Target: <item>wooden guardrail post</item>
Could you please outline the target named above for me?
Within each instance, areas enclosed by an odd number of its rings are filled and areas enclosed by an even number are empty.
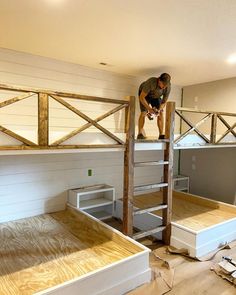
[[[164,152],[164,161],[169,161],[168,165],[165,165],[164,170],[164,183],[168,183],[168,186],[163,188],[163,200],[164,204],[167,204],[167,209],[163,210],[163,225],[167,226],[163,233],[163,240],[166,244],[170,244],[171,229],[172,207],[172,201],[173,179],[173,167],[174,145],[174,130],[175,108],[175,102],[168,102],[166,108],[166,113],[165,132],[165,136],[168,141],[166,144],[166,148]]]
[[[48,94],[43,93],[39,93],[38,98],[38,145],[41,146],[48,146],[49,134],[49,130],[48,121],[49,123],[48,116],[49,115],[48,108]]]
[[[217,115],[215,112],[212,116],[211,126],[211,130],[210,141],[213,145],[214,144],[216,143],[216,135],[217,119]]]
[[[133,204],[134,182],[133,180],[134,176],[134,147],[135,125],[135,97],[130,95],[130,101],[126,115],[125,130],[126,128],[126,142],[124,156],[124,172],[123,205],[123,233],[127,235],[132,236],[133,232]]]

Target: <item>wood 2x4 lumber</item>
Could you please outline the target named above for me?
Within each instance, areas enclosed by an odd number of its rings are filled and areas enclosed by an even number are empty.
[[[171,230],[172,208],[172,198],[173,176],[173,168],[174,146],[174,130],[175,108],[175,102],[168,102],[166,108],[166,118],[165,131],[165,135],[169,141],[166,145],[166,148],[164,152],[164,161],[168,161],[170,163],[164,166],[164,182],[169,184],[168,186],[163,188],[163,203],[167,205],[167,209],[163,210],[163,215],[162,213],[163,219],[163,225],[165,226],[165,230],[163,232],[163,240],[166,244],[170,245]]]
[[[194,126],[188,119],[184,117],[181,113],[176,110],[176,112],[185,123],[190,126],[190,129],[183,134],[181,135],[176,139],[175,138],[175,143],[179,142],[182,139],[189,133],[192,131],[196,132],[205,142],[210,143],[210,140],[200,131],[195,127],[197,127],[208,119],[213,114],[209,114],[206,116],[201,120]]]
[[[49,122],[48,113],[49,115],[48,106],[48,95],[43,93],[39,93],[38,100],[38,142],[39,146],[46,146],[48,145],[49,135]]]
[[[153,184],[143,185],[135,186],[134,189],[135,192],[141,191],[145,191],[151,189],[166,187],[168,186],[168,185],[167,181],[166,183],[162,182],[164,183],[159,183]]]
[[[236,127],[236,122],[233,126],[232,124],[232,127],[231,127],[218,139],[216,143],[220,143],[220,142],[228,133],[232,132],[235,127]]]
[[[141,167],[152,166],[156,166],[169,164],[169,162],[167,161],[159,160],[161,161],[156,161],[140,162],[135,162],[134,166],[137,167]]]
[[[25,138],[2,126],[0,126],[0,131],[15,139],[18,139],[16,140],[20,141],[25,144],[29,146],[27,147],[30,148],[34,146],[38,146],[35,143]],[[8,149],[8,147],[6,146],[2,146],[4,147],[0,147],[0,149]],[[19,146],[20,150],[22,146]]]
[[[232,129],[231,128],[231,127],[225,119],[220,115],[217,116],[225,126],[229,129],[231,129],[230,133],[231,132],[236,138],[236,132]]]
[[[60,103],[73,112],[85,120],[90,123],[97,128],[107,135],[107,136],[111,138],[120,144],[123,145],[124,143],[123,141],[109,131],[96,122],[73,106],[58,96],[53,95],[49,95],[58,102]]]
[[[125,121],[126,129],[126,146],[124,154],[124,164],[123,195],[123,233],[132,237],[133,233],[133,204],[134,182],[134,145],[135,123],[135,97],[131,95],[130,99],[130,103],[126,115],[126,123]]]
[[[139,209],[134,211],[134,215],[138,215],[150,212],[161,210],[166,209],[168,206],[164,204],[160,204],[160,205],[152,207],[145,208],[143,209]]]
[[[57,96],[71,98],[84,100],[93,101],[103,102],[107,103],[122,104],[128,105],[129,103],[129,101],[125,100],[119,100],[107,98],[103,98],[94,96],[90,96],[82,95],[71,93],[62,92],[54,91],[49,90],[32,88],[26,87],[16,86],[12,86],[5,84],[0,84],[0,89],[5,90],[9,90],[23,92],[33,92],[36,94],[42,93],[52,96],[50,95],[55,95]]]
[[[85,130],[93,125],[91,122],[85,124],[79,128],[73,131],[67,135],[56,141],[51,144],[52,145],[58,145],[81,132]],[[121,105],[104,114],[100,116],[93,120],[93,121],[97,123],[98,122],[115,113],[119,111],[125,107],[126,107],[125,105]]]
[[[4,107],[17,102],[30,97],[34,95],[35,95],[35,93],[29,92],[30,93],[23,94],[19,96],[17,96],[13,98],[6,100],[0,103],[0,108]]]
[[[209,114],[207,113],[214,114],[225,116],[232,116],[236,117],[236,113],[222,112],[209,111],[193,109],[189,108],[177,107],[176,110],[179,111],[198,113],[204,113]]]
[[[143,231],[139,232],[134,235],[133,234],[133,239],[137,240],[147,236],[149,236],[162,231],[167,227],[164,226],[159,226],[157,227],[153,228],[155,229],[146,230],[148,231]]]

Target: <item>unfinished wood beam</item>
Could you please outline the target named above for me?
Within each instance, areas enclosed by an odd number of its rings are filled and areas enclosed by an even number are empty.
[[[236,133],[231,127],[228,123],[221,115],[217,115],[218,117],[225,126],[229,129],[231,129],[230,131],[236,138]]]
[[[236,122],[234,125],[229,128],[231,129],[229,129],[218,139],[216,143],[218,143],[229,133],[236,127]]]
[[[115,141],[122,145],[124,145],[124,142],[120,139],[105,128],[103,127],[92,119],[67,102],[58,96],[53,95],[49,95],[58,102],[60,103],[73,112],[100,130]]]
[[[36,146],[36,144],[29,140],[21,136],[6,128],[2,126],[0,126],[0,131],[17,140],[27,145],[32,146]],[[3,148],[6,149],[8,148],[4,146]]]
[[[210,142],[213,144],[217,143],[216,142],[216,137],[217,121],[217,114],[213,114],[212,117],[211,125],[211,129]]]
[[[134,145],[135,123],[135,97],[131,96],[126,118],[126,128],[127,132],[126,135],[126,143],[124,155],[124,185],[123,190],[124,188],[123,199],[123,233],[132,237],[133,233],[133,204],[134,182]]]
[[[75,130],[74,130],[65,136],[52,143],[51,145],[58,145],[72,137],[80,133],[90,127],[94,125],[90,122],[91,123],[87,123],[80,127]],[[93,121],[97,123],[98,122],[113,114],[122,109],[125,108],[126,105],[121,105],[117,107],[102,115],[98,117],[94,120]]]
[[[40,146],[33,143],[29,146],[30,145],[6,146],[0,146],[0,150],[33,150],[52,150],[71,149],[92,149],[97,148],[101,149],[102,148],[106,149],[113,148],[111,149],[116,148],[120,150],[124,149],[119,145],[117,144],[97,144],[91,145],[87,144],[77,145],[68,145],[50,146]]]
[[[39,93],[38,100],[38,145],[41,146],[48,146],[49,133],[48,118],[48,95],[44,93]]]
[[[168,183],[168,186],[163,188],[163,203],[167,205],[167,209],[163,209],[163,225],[167,227],[165,229],[163,232],[163,240],[166,244],[170,244],[171,229],[172,207],[172,201],[173,179],[173,168],[174,146],[174,130],[175,108],[175,102],[167,102],[166,111],[165,133],[165,137],[170,140],[166,144],[166,148],[164,152],[164,161],[169,161],[168,165],[164,165],[164,183]]]
[[[185,123],[191,127],[190,129],[183,134],[181,135],[176,139],[175,138],[175,143],[179,142],[182,139],[189,133],[192,131],[196,132],[205,142],[210,143],[210,141],[201,131],[196,128],[197,127],[207,120],[210,116],[212,116],[213,115],[209,114],[206,116],[195,125],[195,126],[186,118],[178,111],[176,110],[175,112],[182,118]]]
[[[32,92],[24,94],[23,94],[12,98],[4,101],[0,103],[0,108],[4,107],[17,102],[32,96],[36,93],[30,93]]]
[[[0,84],[0,89],[5,90],[9,90],[21,92],[34,92],[35,94],[44,93],[50,96],[53,95],[54,95],[67,98],[78,99],[90,101],[94,101],[101,102],[119,104],[124,104],[128,105],[128,104],[127,100],[118,100],[114,99],[106,98],[91,96],[82,95],[71,93],[64,92],[60,92],[43,89],[39,89],[27,87],[19,86],[12,86],[5,84]]]
[[[194,109],[181,107],[177,107],[176,110],[179,111],[184,112],[182,111],[187,112],[200,113],[204,113],[209,114],[207,113],[215,114],[219,115],[232,116],[236,117],[236,113],[222,112],[209,111]]]

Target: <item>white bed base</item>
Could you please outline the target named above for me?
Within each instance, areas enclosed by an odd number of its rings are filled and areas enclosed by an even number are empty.
[[[217,249],[217,248],[234,240],[236,240],[236,217],[229,220],[206,228],[201,230],[197,231],[192,230],[184,226],[180,225],[175,222],[171,222],[171,246],[178,248],[178,249],[183,248],[188,250],[190,256],[198,258],[207,254]],[[160,226],[162,222],[161,217],[151,213],[147,213],[134,216],[134,226],[141,230],[146,230],[151,228],[155,228],[156,226]],[[123,205],[121,200],[116,200],[116,209],[115,213],[116,217],[122,219]],[[152,235],[158,239],[161,239],[161,233]]]
[[[110,230],[111,231],[121,236],[125,239],[130,241],[134,244],[138,245],[143,251],[117,262],[113,263],[98,270],[89,273],[51,288],[35,293],[37,295],[44,295],[48,294],[57,295],[79,295],[77,294],[86,295],[122,295],[145,283],[150,282],[151,278],[151,270],[149,266],[149,256],[150,250],[146,247],[121,233],[117,230],[107,225],[83,211],[83,213]]]

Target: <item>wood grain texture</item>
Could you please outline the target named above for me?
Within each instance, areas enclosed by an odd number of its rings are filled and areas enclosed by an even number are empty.
[[[131,237],[133,233],[133,203],[134,181],[134,147],[135,125],[135,97],[131,95],[130,99],[130,103],[128,111],[126,115],[126,146],[124,156],[124,165],[123,188],[123,192],[124,190],[123,197],[123,232]]]
[[[58,145],[72,137],[94,125],[90,122],[89,122],[78,128],[62,138],[52,143],[51,145]],[[106,113],[98,117],[94,120],[93,121],[97,123],[98,122],[113,114],[117,112],[125,107],[125,105],[121,105],[113,109]]]
[[[163,203],[167,205],[167,208],[163,210],[162,214],[163,218],[163,223],[166,227],[163,233],[163,240],[166,244],[170,244],[171,230],[172,208],[172,197],[173,177],[173,173],[174,151],[174,131],[175,109],[175,102],[168,102],[166,108],[166,113],[165,132],[165,136],[168,141],[166,144],[166,148],[164,152],[164,161],[168,162],[168,164],[164,166],[164,183],[166,183],[169,185],[167,187],[163,187]]]
[[[65,92],[54,91],[43,89],[34,88],[21,86],[15,86],[4,84],[0,84],[0,89],[5,90],[9,90],[21,92],[25,92],[42,93],[52,96],[54,95],[57,96],[65,97],[69,98],[85,100],[90,101],[96,101],[108,103],[123,104],[127,104],[127,101],[125,100],[119,100],[107,98],[97,97],[95,96],[81,95],[73,93]]]
[[[20,95],[15,97],[7,100],[0,103],[0,108],[4,107],[17,102],[30,97],[35,94],[30,92],[22,95]]]
[[[55,95],[51,95],[51,97],[64,106],[79,116],[85,120],[89,123],[90,123],[97,128],[107,135],[109,137],[110,137],[117,142],[121,144],[124,144],[124,142],[118,138],[118,137],[113,134],[108,130],[89,117],[67,102],[60,97]]]
[[[47,214],[11,222],[4,223],[0,224],[0,238],[1,242],[0,253],[0,294],[9,295],[26,295],[35,293],[57,285],[106,266],[114,262],[119,261],[134,254],[142,251],[142,249],[112,232],[107,229],[102,230],[102,226],[93,220],[90,226],[90,218],[89,218],[70,209],[52,214]]]
[[[46,146],[48,145],[49,131],[48,112],[49,112],[48,99],[48,95],[43,93],[39,93],[38,100],[38,145]]]
[[[10,130],[0,125],[0,132],[2,132],[8,135],[13,138],[18,140],[26,144],[30,148],[31,146],[35,146],[37,145],[33,142]],[[4,147],[0,147],[1,148],[5,149],[4,148]],[[19,146],[20,148],[22,147],[20,146]]]
[[[198,231],[203,229],[234,218],[236,217],[236,207],[224,205],[220,203],[217,206],[217,202],[210,201],[186,194],[173,191],[173,201],[172,222],[179,224],[193,230]],[[162,202],[162,192],[155,192],[134,197],[134,206],[141,208],[150,207]],[[157,211],[152,214],[161,215],[160,211]]]

